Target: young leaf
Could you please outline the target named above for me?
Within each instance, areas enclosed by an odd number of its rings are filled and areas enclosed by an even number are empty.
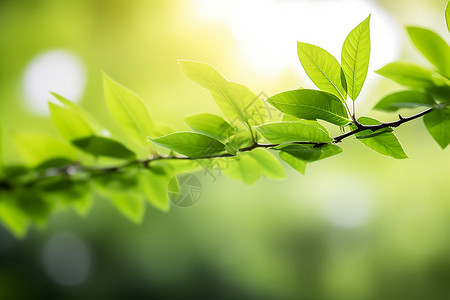
[[[221,153],[221,152],[225,151],[225,145],[217,140],[209,136],[197,133],[191,132],[179,132],[156,138],[151,140],[156,144],[168,148],[179,153],[187,156],[193,158],[204,158]]]
[[[306,89],[294,90],[283,92],[269,98],[267,101],[269,103],[279,110],[286,114],[294,116],[302,119],[313,120],[320,119],[339,126],[345,125],[351,122],[348,117],[348,114],[342,102],[337,98],[331,94],[319,91]]]
[[[274,155],[268,151],[260,148],[258,148],[249,152],[248,155],[254,159],[259,165],[261,173],[265,176],[269,178],[276,179],[280,179],[285,177],[286,175],[284,170],[278,159]]]
[[[230,121],[240,120],[245,123],[256,125],[264,123],[267,117],[267,113],[260,99],[245,86],[229,81],[223,77],[220,73],[210,66],[210,65],[198,62],[185,60],[179,60],[180,67],[184,75],[190,80],[199,84],[210,91],[215,101]]]
[[[71,141],[77,139],[94,135],[100,131],[97,128],[93,127],[91,123],[86,120],[84,116],[77,111],[70,109],[71,108],[62,107],[53,103],[49,102],[49,107],[52,120],[56,128],[59,132],[66,140]]]
[[[162,211],[167,212],[170,206],[170,202],[167,191],[169,183],[173,176],[164,168],[157,166],[153,166],[149,169],[142,170],[139,174],[139,179],[140,185],[149,203]]]
[[[86,152],[95,156],[101,156],[114,158],[121,159],[133,159],[137,155],[120,143],[112,139],[104,137],[98,136],[91,136],[89,137],[83,138],[72,141],[72,144],[78,148]]]
[[[443,150],[447,147],[450,142],[450,108],[443,108],[441,109],[437,109],[425,115],[423,119],[425,125],[428,131],[435,140],[440,146]]]
[[[74,161],[76,160],[76,152],[72,147],[61,140],[49,136],[31,133],[18,133],[14,135],[14,140],[22,157],[29,166],[33,167],[37,166],[46,161],[57,158],[61,159],[63,158],[67,160]]]
[[[287,152],[280,151],[279,153],[279,157],[293,168],[299,172],[304,175],[305,174],[306,162],[292,155]]]
[[[360,137],[359,141],[365,145],[378,153],[398,159],[404,159],[408,158],[401,145],[394,133],[389,131],[384,131],[381,133],[368,138],[368,135],[374,133],[370,130],[366,130],[355,134],[356,138]],[[364,125],[377,125],[381,123],[381,122],[372,118],[366,117],[362,117],[358,119],[358,122]],[[356,129],[356,125],[351,125],[351,129]]]
[[[24,238],[27,232],[29,225],[29,221],[25,214],[17,207],[12,203],[11,197],[4,194],[0,194],[0,219],[2,224],[17,238]]]
[[[326,144],[319,147],[313,145],[293,144],[283,144],[274,148],[276,149],[285,152],[297,158],[307,162],[311,162],[320,160],[338,154],[342,152],[342,148],[336,145],[330,144]]]
[[[228,153],[232,155],[236,155],[236,153],[237,153],[239,149],[238,145],[237,145],[232,141],[225,143],[225,149]]]
[[[342,50],[341,59],[342,68],[344,73],[347,84],[347,89],[349,97],[354,101],[356,100],[361,90],[367,75],[369,63],[371,45],[370,38],[370,29],[369,25],[370,21],[370,14],[367,18],[351,31],[344,42]]]
[[[315,120],[305,120],[289,115],[283,114],[282,119],[282,121],[286,121],[295,122],[300,121],[309,124],[313,126],[318,127],[324,131],[324,132],[328,133],[328,130],[317,121]]]
[[[448,78],[450,78],[450,47],[439,35],[432,31],[427,29],[416,27],[407,27],[408,32],[411,39],[416,48],[438,69]]]
[[[383,67],[375,72],[402,85],[415,88],[425,88],[432,87],[434,83],[433,73],[430,71],[420,66],[411,63],[403,62],[393,62]]]
[[[325,50],[317,46],[305,43],[297,42],[299,59],[307,75],[320,90],[330,93],[334,95],[345,102],[347,93],[344,75],[338,61],[329,53]]]
[[[138,195],[133,194],[115,193],[111,193],[110,196],[113,203],[117,210],[130,220],[137,224],[141,223],[145,214],[145,204],[142,198]]]
[[[436,104],[432,97],[428,94],[423,92],[415,91],[403,91],[390,94],[385,97],[378,102],[374,109],[389,111],[396,111],[403,108],[414,108],[423,106],[430,107]]]
[[[216,115],[207,113],[202,113],[196,115],[190,116],[185,118],[185,122],[195,131],[208,135],[216,139],[220,140],[224,140],[233,135],[236,131],[231,125],[222,118]]]
[[[110,113],[115,120],[127,134],[140,144],[146,144],[146,136],[155,136],[158,134],[155,130],[147,108],[144,102],[134,93],[113,80],[105,74],[103,76],[105,97]]]
[[[300,121],[293,122],[289,122],[281,121],[283,122],[277,122],[264,124],[254,128],[266,139],[272,143],[297,142],[308,142],[327,143],[332,141],[328,134],[321,129],[308,123]]]
[[[232,179],[243,181],[246,185],[251,185],[255,184],[260,177],[260,167],[257,161],[250,156],[249,153],[242,153],[237,157],[227,158],[228,163],[222,170],[224,174],[225,174]]]

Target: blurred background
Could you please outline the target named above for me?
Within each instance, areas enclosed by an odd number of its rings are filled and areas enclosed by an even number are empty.
[[[417,120],[396,130],[410,159],[398,161],[380,155],[351,139],[345,140],[343,154],[308,166],[306,177],[287,168],[287,179],[279,181],[264,179],[250,187],[221,175],[197,174],[203,189],[201,197],[194,207],[185,208],[173,207],[167,214],[148,207],[143,225],[135,225],[120,215],[106,198],[98,198],[88,216],[83,218],[69,210],[52,215],[45,227],[33,227],[23,240],[17,240],[0,225],[0,299],[365,299],[450,299],[450,199],[447,186],[450,179],[449,149],[442,151],[427,133],[421,121]],[[404,26],[417,25],[433,29],[449,40],[443,13],[447,0],[388,1],[340,0],[169,0],[82,0],[72,1],[50,0],[2,0],[0,5],[0,118],[3,132],[5,161],[12,162],[19,160],[10,135],[21,130],[58,135],[48,116],[49,89],[79,103],[106,124],[111,123],[103,97],[101,71],[133,90],[145,100],[154,119],[179,130],[187,129],[183,117],[200,112],[221,113],[207,91],[191,83],[181,75],[177,62],[179,58],[202,61],[213,65],[231,80],[245,84],[255,93],[269,96],[286,89],[312,86],[297,59],[296,40],[316,44],[340,58],[340,50],[347,33],[371,13],[372,51],[370,72],[397,59],[426,64],[409,43]],[[395,115],[369,111],[381,97],[401,87],[371,72],[368,77],[356,111],[387,121],[395,119]]]

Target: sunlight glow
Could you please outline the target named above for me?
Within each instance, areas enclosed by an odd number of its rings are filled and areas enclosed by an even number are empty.
[[[45,115],[49,114],[47,102],[51,97],[50,92],[55,92],[64,96],[73,101],[78,101],[84,92],[86,82],[86,78],[84,67],[82,61],[74,53],[64,50],[50,50],[39,55],[33,58],[26,68],[23,79],[23,88],[25,96],[27,108],[33,113],[41,115]]]

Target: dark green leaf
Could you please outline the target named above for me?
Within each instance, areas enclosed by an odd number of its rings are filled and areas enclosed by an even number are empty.
[[[319,119],[341,126],[345,125],[351,122],[348,117],[348,114],[342,102],[337,98],[331,94],[314,90],[302,89],[283,92],[269,98],[267,101],[272,105],[284,113],[290,115],[303,119],[312,120]]]
[[[185,122],[195,131],[208,135],[216,139],[220,140],[224,140],[233,135],[236,131],[231,125],[222,118],[216,115],[207,113],[202,113],[185,118]]]
[[[158,145],[165,147],[192,158],[203,158],[211,156],[223,152],[225,148],[224,144],[213,138],[209,136],[197,133],[191,132],[178,132],[154,139],[151,140]]]
[[[74,140],[72,143],[73,145],[86,152],[95,156],[101,156],[114,158],[121,159],[132,159],[137,155],[120,143],[116,141],[109,138],[98,136],[91,136],[85,138]]]
[[[423,106],[430,107],[436,104],[432,97],[428,94],[423,92],[415,91],[403,91],[390,94],[383,98],[374,108],[375,109],[383,110],[388,111],[396,111],[403,108],[415,108]]]
[[[327,143],[332,141],[328,134],[318,127],[316,127],[306,122],[298,121],[292,122],[288,122],[282,121],[278,122],[263,124],[254,128],[266,139],[272,143],[299,142],[301,141],[306,142]]]
[[[309,77],[319,89],[334,95],[345,102],[347,93],[345,86],[345,79],[338,61],[329,53],[325,50],[317,46],[305,43],[298,42],[298,55],[301,63],[305,71]]]
[[[354,101],[358,96],[361,90],[367,75],[369,63],[371,45],[370,38],[370,29],[369,25],[370,21],[370,14],[368,18],[367,18],[351,31],[344,42],[342,50],[341,59],[342,68],[344,73],[347,84],[347,89],[349,97]]]
[[[232,142],[227,142],[225,145],[225,149],[228,153],[232,155],[236,155],[236,153],[237,153],[239,149],[238,144],[237,146],[234,142],[230,141]]]
[[[408,32],[411,39],[414,44],[419,51],[437,68],[447,77],[450,78],[450,48],[448,44],[438,35],[432,31],[427,29],[416,27],[407,27]]]
[[[424,88],[433,87],[435,80],[432,72],[420,66],[411,63],[403,62],[394,62],[387,65],[376,71],[380,75],[392,80],[402,85],[415,88]]]
[[[450,142],[450,108],[443,108],[441,109],[437,109],[429,113],[424,116],[423,120],[428,131],[435,140],[440,146],[443,150],[447,147]]]
[[[366,137],[358,140],[365,145],[378,153],[398,159],[404,159],[408,158],[401,145],[394,133],[389,131],[385,131],[380,134],[376,134],[372,137],[367,137],[369,135],[378,132],[373,132],[370,130],[365,130],[354,135],[357,137]],[[364,125],[377,125],[381,123],[381,122],[372,118],[366,117],[362,117],[357,120]],[[356,129],[356,125],[351,125],[351,129]]]

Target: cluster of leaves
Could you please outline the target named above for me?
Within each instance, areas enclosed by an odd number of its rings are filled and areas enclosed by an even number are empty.
[[[386,123],[367,117],[357,118],[354,104],[360,93],[367,75],[370,53],[370,16],[350,32],[343,44],[340,63],[324,49],[310,44],[298,43],[298,56],[306,73],[319,90],[299,89],[282,92],[263,101],[243,85],[229,81],[208,64],[183,60],[179,61],[183,73],[187,78],[209,90],[213,98],[222,111],[225,118],[213,114],[203,113],[187,117],[185,121],[192,131],[176,132],[170,128],[153,122],[144,102],[132,92],[104,75],[105,98],[112,117],[120,129],[111,134],[89,113],[60,95],[54,94],[56,101],[49,104],[52,121],[63,139],[37,134],[23,133],[13,136],[24,164],[0,166],[0,221],[17,236],[24,236],[30,223],[44,224],[49,214],[66,207],[73,208],[83,216],[91,209],[93,194],[97,193],[110,199],[116,208],[134,222],[141,222],[146,208],[145,199],[156,208],[167,211],[171,205],[167,191],[172,178],[181,172],[218,169],[231,178],[253,184],[262,176],[278,179],[286,176],[283,167],[275,155],[299,172],[304,173],[307,164],[341,153],[342,149],[338,144],[347,137],[354,136],[363,144],[384,155],[399,159],[408,158],[392,130],[404,123],[423,116],[426,128],[443,149],[450,143],[450,111],[447,106],[450,102],[450,48],[437,34],[425,29],[409,26],[408,31],[415,46],[437,69],[429,70],[409,63],[393,62],[376,72],[410,88],[410,90],[387,95],[374,108],[389,111],[405,108],[425,107],[427,110],[406,118],[399,116],[397,121]],[[325,124],[340,127],[342,134],[335,137],[330,136]],[[448,23],[449,8],[446,13]]]

